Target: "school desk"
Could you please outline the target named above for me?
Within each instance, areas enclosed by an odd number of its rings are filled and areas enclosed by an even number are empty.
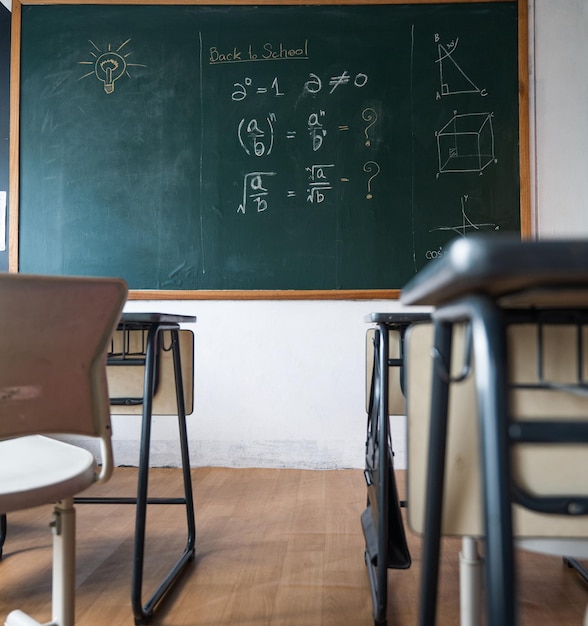
[[[513,391],[508,380],[510,356],[506,330],[531,324],[538,328],[537,367],[540,373],[536,388],[551,393],[563,390],[541,374],[543,368],[541,328],[546,325],[571,325],[577,329],[576,378],[565,389],[573,394],[585,394],[588,388],[583,369],[582,329],[588,324],[588,241],[522,241],[516,236],[491,235],[457,239],[444,250],[444,255],[424,268],[406,285],[401,294],[401,302],[406,305],[431,305],[434,335],[428,462],[426,481],[419,625],[426,626],[435,624],[447,433],[448,397],[452,375],[447,364],[451,363],[453,326],[465,323],[466,332],[464,363],[466,369],[475,360],[474,372],[480,440],[480,459],[485,557],[487,623],[491,626],[513,626],[516,622],[516,586],[514,566],[512,502],[538,513],[578,516],[588,514],[588,498],[585,492],[566,496],[530,493],[511,472],[511,455],[517,446],[588,443],[588,418],[572,420],[555,415],[536,417],[532,414],[523,421],[513,421],[509,400]]]
[[[142,424],[138,473],[137,497],[77,497],[74,502],[96,504],[105,503],[134,504],[136,508],[136,517],[131,595],[132,609],[136,625],[147,623],[153,615],[157,605],[195,555],[195,521],[186,422],[185,398],[180,349],[180,323],[196,323],[196,317],[192,316],[158,313],[124,313],[121,317],[117,331],[118,342],[114,342],[107,361],[109,368],[136,367],[144,369],[144,381],[142,397],[134,396],[111,398],[111,404],[122,406],[139,403],[142,407]],[[149,464],[153,406],[154,396],[159,386],[161,356],[164,349],[172,351],[184,494],[181,498],[160,498],[148,497]],[[166,504],[181,505],[185,509],[187,529],[186,545],[175,564],[147,601],[143,602],[143,571],[146,537],[146,523],[147,507],[151,504]],[[139,344],[133,340],[138,334],[140,338]],[[167,332],[170,339],[166,339]]]
[[[371,313],[363,319],[373,327],[366,332],[366,400],[367,424],[365,469],[364,473],[368,494],[368,505],[361,517],[365,541],[365,560],[369,576],[375,624],[385,624],[387,607],[387,568],[402,569],[410,568],[411,560],[406,541],[400,507],[406,503],[399,501],[393,466],[393,444],[389,427],[389,415],[404,414],[404,338],[409,325],[431,319],[426,312],[394,312],[390,313]]]

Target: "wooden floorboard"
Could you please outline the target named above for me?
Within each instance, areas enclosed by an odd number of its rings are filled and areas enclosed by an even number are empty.
[[[197,556],[174,589],[160,605],[152,623],[161,626],[367,626],[373,623],[370,591],[363,556],[364,545],[359,517],[367,499],[361,470],[324,471],[202,468],[192,470],[197,528]],[[133,551],[134,512],[132,505],[78,505],[77,626],[134,626],[130,605],[131,566]],[[0,621],[12,608],[21,608],[43,622],[50,619],[50,573],[51,561],[50,506],[8,515],[9,532],[0,566]],[[588,598],[588,586],[558,558],[518,552],[521,626],[581,625]],[[186,539],[185,516],[179,506],[149,506],[148,539],[144,588],[146,598],[182,550]],[[389,625],[408,626],[416,625],[420,564],[420,539],[407,531],[413,562],[409,570],[389,570]],[[459,623],[458,560],[459,540],[447,539],[443,543],[438,625],[455,626]],[[178,469],[156,469],[151,472],[150,495],[181,496],[181,481]],[[109,484],[91,489],[94,494],[133,495],[136,484],[135,468],[118,468]],[[401,492],[404,472],[398,472]]]

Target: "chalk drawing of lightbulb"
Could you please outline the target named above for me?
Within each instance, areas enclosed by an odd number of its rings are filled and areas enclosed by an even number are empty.
[[[104,91],[108,94],[112,93],[115,87],[114,83],[126,72],[126,61],[122,56],[115,52],[109,51],[99,56],[95,63],[95,72],[98,79],[104,83]]]
[[[94,76],[103,83],[103,87],[106,94],[111,94],[114,92],[115,82],[125,75],[130,78],[129,67],[146,67],[146,65],[129,62],[128,58],[133,52],[123,53],[123,48],[132,40],[129,38],[124,42],[114,51],[109,43],[106,50],[101,50],[93,41],[89,41],[93,48],[90,52],[93,60],[79,62],[80,65],[91,65],[92,69],[81,77],[80,80],[87,77]]]

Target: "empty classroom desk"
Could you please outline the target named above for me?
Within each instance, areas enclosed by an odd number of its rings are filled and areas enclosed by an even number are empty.
[[[404,414],[403,382],[404,338],[406,331],[411,324],[430,320],[430,314],[423,312],[394,312],[390,313],[371,313],[363,319],[373,326],[366,334],[366,400],[367,424],[365,469],[364,473],[368,492],[368,505],[361,517],[365,541],[365,560],[369,576],[373,607],[374,625],[386,624],[387,598],[387,568],[402,569],[410,568],[411,560],[406,540],[400,508],[404,503],[399,502],[393,466],[393,444],[389,427],[389,414]]]
[[[464,356],[466,367],[475,360],[474,371],[480,439],[480,463],[482,480],[483,529],[486,546],[485,556],[487,622],[488,626],[512,626],[516,624],[516,586],[514,564],[512,502],[540,513],[563,515],[586,515],[588,511],[588,491],[566,497],[530,494],[511,473],[511,453],[516,445],[588,444],[588,416],[572,421],[557,416],[513,422],[510,414],[508,368],[510,363],[506,329],[517,324],[544,325],[570,324],[576,326],[579,339],[588,324],[588,241],[521,241],[516,235],[460,238],[448,246],[441,258],[429,264],[406,285],[401,294],[401,303],[408,305],[433,305],[434,336],[428,464],[426,479],[423,556],[419,626],[431,626],[435,623],[447,433],[448,397],[451,380],[447,364],[451,363],[453,326],[462,323],[470,333],[465,345],[471,346]],[[570,393],[586,393],[588,386],[583,373],[581,339],[578,350],[578,378],[569,388]],[[562,389],[546,380],[541,382],[543,389]],[[541,335],[538,331],[539,354],[541,350]]]
[[[196,317],[192,316],[158,313],[134,313],[124,312],[121,318],[107,362],[109,367],[144,367],[143,392],[137,396],[110,398],[114,406],[142,405],[142,420],[138,474],[137,497],[80,497],[75,499],[75,503],[115,503],[136,505],[135,538],[131,594],[132,610],[136,624],[145,624],[152,617],[156,606],[171,587],[189,562],[194,558],[196,532],[186,422],[185,400],[180,349],[180,323],[196,323]],[[153,402],[159,383],[161,355],[164,347],[172,352],[184,495],[180,498],[148,498],[149,464]],[[167,504],[182,505],[186,514],[187,535],[185,548],[170,571],[147,601],[143,601],[143,569],[145,549],[147,508],[148,504]],[[169,345],[165,346],[163,335],[169,331]],[[133,334],[140,334],[140,342],[133,341]]]

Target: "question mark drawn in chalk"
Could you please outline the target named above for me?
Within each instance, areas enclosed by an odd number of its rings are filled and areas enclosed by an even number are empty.
[[[371,183],[376,176],[380,173],[380,167],[378,163],[374,161],[367,161],[363,166],[364,172],[368,173],[375,172],[368,178],[367,185],[367,189],[368,193],[366,195],[367,200],[372,199],[371,187]]]
[[[365,108],[362,113],[362,117],[364,121],[369,122],[364,131],[366,139],[365,144],[367,147],[371,147],[371,141],[369,137],[368,131],[376,122],[378,118],[376,111],[372,108]]]

